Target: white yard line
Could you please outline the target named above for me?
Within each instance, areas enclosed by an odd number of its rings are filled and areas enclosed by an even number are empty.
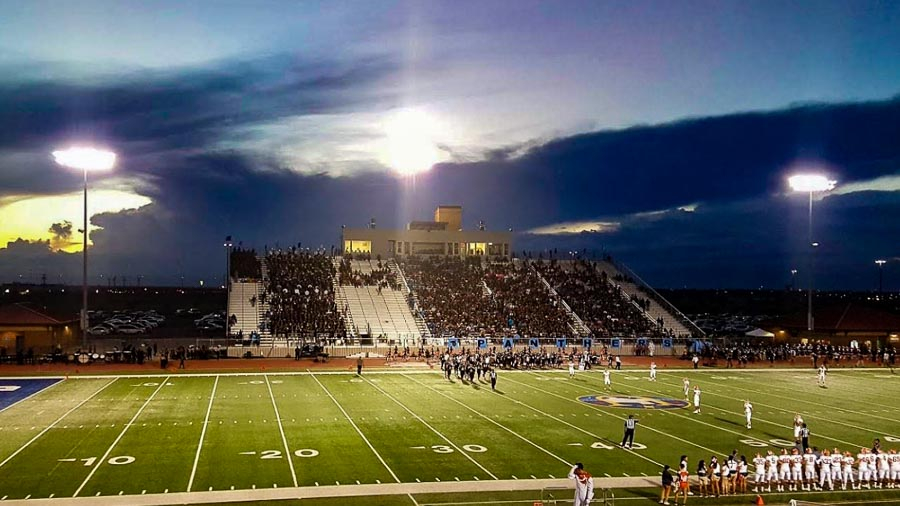
[[[756,439],[753,435],[745,432],[740,432],[720,426],[706,422],[699,418],[688,416],[678,413],[673,410],[663,410],[662,413],[666,415],[670,415],[697,423],[722,431],[737,435],[746,438],[751,438]],[[632,384],[628,384],[627,387],[656,395],[666,395],[665,393],[650,389],[642,388]],[[758,421],[769,424],[789,430],[790,426],[781,424],[757,417],[753,417],[753,421]],[[855,447],[860,445],[857,443],[853,443],[817,434],[818,437]],[[731,414],[731,411],[708,404],[704,404],[703,407]],[[733,398],[712,392],[704,391],[705,395]],[[743,423],[745,420],[743,411],[735,416]],[[763,403],[758,406],[768,406]],[[677,386],[673,384],[663,383],[668,385]]]
[[[293,456],[289,448],[280,416],[268,376],[266,374],[265,379],[275,413],[276,418],[283,443],[286,457],[288,461],[292,477],[294,487],[298,487],[298,482],[296,472],[293,463]]]
[[[849,409],[834,405],[826,404],[808,400],[799,395],[788,397],[782,395],[774,394],[770,392],[760,392],[754,389],[743,387],[733,387],[743,391],[775,397],[789,400],[793,402],[797,401],[821,407],[826,408],[830,411],[835,410],[859,415],[859,412]],[[809,415],[809,418],[818,419],[847,426],[853,428],[861,430],[873,430],[870,428],[866,428],[827,419],[823,417],[813,415]],[[896,418],[892,418],[866,413],[865,416],[892,422],[896,422]],[[796,410],[788,410],[775,406],[764,404],[758,404],[764,406],[784,411],[796,413]],[[771,386],[766,385],[767,389]]]
[[[503,396],[495,392],[495,394],[506,400],[510,401],[539,413],[546,417],[550,418],[583,433],[593,437],[600,441],[604,440],[605,438],[570,423],[553,415],[530,405],[508,396]],[[632,454],[653,464],[660,467],[665,465],[632,450],[627,450]]]
[[[35,392],[24,398],[9,405],[4,408],[0,409],[0,413],[1,413],[30,399],[64,382],[61,380]],[[18,377],[0,378],[4,380],[27,379],[55,379],[53,378],[43,377],[37,376],[39,377]]]
[[[734,412],[708,403],[703,406],[726,413],[733,414],[742,424],[745,420],[744,412]],[[752,420],[762,422],[782,428],[788,433],[792,430],[790,425],[780,423],[756,416],[752,416]],[[816,433],[814,436],[854,447],[860,446],[860,443],[854,443],[827,436],[821,433]],[[751,434],[738,432],[709,424],[705,424],[739,435],[753,437]],[[733,398],[729,396],[708,391],[704,391],[703,394],[719,397],[724,397],[733,400]],[[767,407],[781,411],[790,412],[789,410],[766,404],[760,403],[754,405]],[[862,429],[862,428],[823,418],[810,416],[810,419],[817,418],[827,421],[831,423],[846,425],[857,428]],[[661,392],[645,389],[640,387],[634,386],[636,389],[660,395]],[[682,415],[671,413],[681,417],[694,420],[693,418]],[[661,382],[661,384],[676,386],[677,385]],[[760,392],[757,392],[761,395],[767,395]]]
[[[410,377],[403,375],[403,376],[441,396],[450,400],[460,405],[484,419],[501,428],[557,460],[568,466],[573,465],[562,458],[514,431],[476,410],[470,407],[464,403],[435,389],[430,386]]]
[[[492,473],[459,447],[443,434],[406,406],[397,399],[366,378],[364,378],[367,382],[370,385],[402,408],[451,446],[458,452],[495,480],[499,479]]]
[[[150,397],[149,397],[125,426],[119,435],[92,468],[89,474],[75,492],[72,497],[77,497],[84,487],[106,460],[116,445],[124,436],[128,429],[130,427],[156,395],[166,384],[171,376],[167,376],[165,380],[161,381]]]
[[[520,382],[507,378],[507,380],[521,385],[547,394],[559,398],[581,405],[587,406],[592,409],[602,412],[620,420],[625,421],[624,417],[618,416],[590,404],[583,403],[575,399],[568,398],[540,388],[536,386]],[[723,452],[713,450],[709,448],[666,432],[654,428],[642,422],[641,426],[648,430],[655,432],[669,438],[674,439],[715,454],[720,454]]]
[[[319,380],[314,373],[311,376],[327,395],[335,404],[362,439],[398,484],[402,482],[401,481],[387,464],[379,453],[364,434],[359,428],[337,400]]]
[[[200,437],[193,464],[192,469],[186,491],[190,492],[192,488],[204,439],[209,420],[209,418],[215,395],[219,378],[220,377],[216,376],[210,397],[210,399],[203,424]]]
[[[52,423],[36,435],[30,440],[0,463],[0,467],[6,464],[52,428],[70,414],[92,399],[117,380],[115,378],[104,385],[98,390],[62,415]]]

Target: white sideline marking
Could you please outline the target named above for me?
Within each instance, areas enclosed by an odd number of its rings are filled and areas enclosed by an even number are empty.
[[[212,406],[216,391],[219,379],[216,375],[207,410],[205,416],[192,468],[186,492],[190,492],[193,485],[200,456]]]
[[[284,446],[285,452],[292,476],[293,484],[294,487],[298,487],[298,482],[296,473],[290,451],[281,420],[280,416],[268,376],[266,374],[265,379],[273,406],[279,429]]]
[[[564,459],[537,444],[505,426],[476,410],[470,407],[466,404],[433,388],[426,384],[422,383],[417,380],[407,376],[404,374],[403,376],[424,387],[458,404],[510,433],[522,440],[568,466],[572,465]]]
[[[114,379],[108,382],[90,396],[62,415],[56,420],[36,435],[26,443],[0,463],[0,468],[29,446],[35,441],[61,421],[67,416],[79,408],[97,395],[117,380]],[[70,460],[75,462],[75,459]]]
[[[75,492],[72,497],[77,497],[88,482],[107,459],[114,448],[126,433],[130,424],[134,423],[134,422],[165,384],[165,381],[160,384],[148,398],[120,433],[118,437],[114,441],[99,460],[96,465],[92,467],[91,471]]]
[[[318,379],[315,374],[310,373],[311,376],[327,395],[335,404],[370,449],[398,484],[401,482],[394,472],[387,464],[382,457],[344,409],[337,400]]]
[[[495,475],[478,462],[466,452],[460,448],[442,433],[428,423],[418,415],[397,399],[385,391],[380,387],[371,382],[368,383],[374,387],[374,388],[401,407],[416,419],[422,423],[428,428],[451,446],[458,452],[495,480],[499,479]],[[364,377],[365,382],[369,380]]]

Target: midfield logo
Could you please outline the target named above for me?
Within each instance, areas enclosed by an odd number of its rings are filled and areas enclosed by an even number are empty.
[[[628,396],[596,396],[592,395],[579,397],[579,401],[598,406],[618,408],[637,409],[677,409],[685,407],[689,404],[687,401],[677,399],[660,397]]]

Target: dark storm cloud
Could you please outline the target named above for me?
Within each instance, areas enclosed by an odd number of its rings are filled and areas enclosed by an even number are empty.
[[[83,141],[102,143],[125,155],[120,166],[124,173],[138,173],[174,160],[159,155],[207,149],[242,128],[295,116],[339,112],[358,107],[364,102],[388,99],[372,91],[375,83],[388,77],[396,68],[390,60],[380,58],[343,62],[303,63],[286,55],[256,61],[223,63],[215,67],[161,72],[142,71],[92,82],[58,81],[0,81],[0,163],[0,196],[21,193],[55,193],[71,188],[76,176],[55,170],[47,151],[63,143]],[[8,66],[2,70],[14,73],[15,69]]]
[[[224,264],[223,237],[229,234],[246,246],[339,246],[340,225],[361,226],[374,216],[381,227],[401,227],[409,219],[426,219],[437,204],[463,204],[466,229],[485,219],[490,230],[512,228],[518,232],[562,221],[604,219],[623,223],[616,233],[563,236],[520,235],[515,249],[604,249],[629,263],[650,282],[660,286],[783,286],[791,268],[804,269],[805,206],[801,198],[783,196],[785,174],[796,161],[812,160],[831,169],[841,183],[900,173],[900,99],[886,101],[858,104],[814,105],[769,112],[740,114],[566,137],[530,149],[520,156],[499,149],[488,161],[441,165],[412,182],[373,172],[351,177],[300,174],[280,161],[238,151],[172,149],[168,135],[143,134],[147,151],[165,151],[164,164],[147,164],[142,170],[154,182],[145,191],[154,203],[137,210],[95,216],[93,275],[144,275],[149,282],[176,284],[183,273],[192,285],[199,278],[220,283]],[[900,192],[861,192],[828,197],[817,206],[817,230],[821,230],[821,270],[841,274],[822,278],[820,286],[866,287],[867,264],[877,256],[899,256],[893,243],[900,230],[890,217],[900,215]],[[33,243],[0,250],[1,275],[47,268],[78,269],[70,254],[51,255],[46,244],[40,254],[22,255]],[[696,212],[673,211],[636,217],[635,213],[665,209],[699,201]],[[190,115],[182,121],[204,123],[205,115],[228,116],[215,110]],[[188,133],[203,146],[215,135]],[[179,131],[180,120],[153,129]],[[231,91],[233,84],[221,83],[220,88]]]
[[[495,151],[491,160],[469,164],[446,165],[423,177],[424,185],[438,188],[453,201],[468,199],[481,203],[482,212],[502,219],[502,213],[490,210],[519,206],[505,221],[517,228],[667,208],[698,202],[726,202],[785,191],[785,177],[795,166],[826,169],[843,184],[900,172],[900,96],[891,100],[858,104],[810,105],[776,111],[687,120],[658,126],[640,126],[617,131],[596,132],[559,139],[529,150],[523,157],[502,159],[502,151]]]

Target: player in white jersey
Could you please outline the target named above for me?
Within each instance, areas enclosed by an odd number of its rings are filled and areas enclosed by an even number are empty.
[[[657,377],[657,367],[655,363],[656,362],[651,362],[650,367],[650,375],[649,380],[652,381],[656,381]]]
[[[811,448],[807,448],[805,453],[803,454],[804,472],[804,486],[800,488],[803,490],[811,491],[814,487],[816,480],[816,472],[815,468],[816,462],[816,457]]]
[[[749,400],[745,400],[744,405],[744,410],[746,421],[746,425],[747,429],[751,429],[751,424],[753,407]]]
[[[795,443],[800,444],[800,432],[803,424],[803,420],[800,414],[795,414],[793,421],[793,432]]]
[[[849,483],[852,489],[858,489],[854,479],[853,466],[855,460],[850,451],[846,451],[842,459],[842,490],[846,490]]]
[[[764,457],[758,452],[754,458],[753,463],[755,467],[754,484],[753,492],[759,492],[759,488],[766,484],[766,458]]]
[[[865,448],[861,448],[860,452],[857,456],[858,466],[858,479],[860,488],[864,487],[868,489],[870,486],[869,482],[871,478],[871,473],[868,466],[868,459],[869,449],[864,447]]]
[[[772,450],[768,450],[766,458],[766,474],[767,492],[771,492],[771,486],[773,482],[777,484],[778,480],[778,456],[776,456]]]
[[[900,456],[895,449],[890,449],[890,483],[889,488],[896,488],[900,487]]]
[[[790,471],[790,456],[788,454],[786,449],[782,449],[781,453],[778,457],[778,477],[779,481],[777,491],[781,492],[786,491],[785,485],[790,485],[790,480],[791,476]]]
[[[611,372],[609,368],[607,368],[603,371],[604,379],[604,384],[607,390],[611,390]]]
[[[794,448],[792,451],[790,458],[791,468],[791,485],[789,490],[793,491],[797,491],[802,484],[803,479],[802,470],[803,458],[798,449]]]
[[[819,367],[818,372],[818,386],[822,387],[826,387],[826,376],[827,370],[825,365],[824,364]]]
[[[693,391],[693,403],[695,408],[693,413],[698,414],[701,412],[700,407],[701,390],[700,390],[699,386],[694,386]]]
[[[684,396],[686,401],[689,400],[690,390],[691,392],[690,385],[690,380],[687,378],[683,378],[683,390]]]
[[[570,379],[573,379],[575,376],[575,365],[573,360],[570,360],[568,366],[568,370]]]
[[[871,451],[867,451],[866,455],[867,465],[869,472],[871,481],[877,481],[877,455]]]
[[[842,459],[843,461],[842,453],[836,446],[832,451],[832,456],[831,479],[836,486],[838,482],[842,482],[843,480],[841,470],[842,472]]]
[[[833,491],[833,482],[831,478],[832,457],[831,452],[827,449],[825,449],[819,459],[819,483],[817,489],[819,490],[823,490],[827,481],[828,484],[828,489]]]
[[[877,479],[876,488],[881,488],[888,482],[890,475],[889,467],[890,469],[889,454],[881,450],[876,457]]]

